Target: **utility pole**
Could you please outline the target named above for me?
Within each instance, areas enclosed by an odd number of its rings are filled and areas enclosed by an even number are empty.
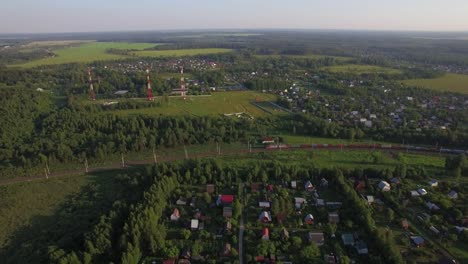
[[[46,165],[47,173],[48,174],[50,175],[50,170],[49,169],[48,162],[46,162],[45,165]]]
[[[85,164],[84,162],[85,168],[85,172],[88,173],[88,162],[86,157],[85,159]]]
[[[125,166],[124,156],[122,152],[121,154],[121,167],[124,168]]]
[[[154,163],[157,164],[157,158],[154,146],[153,149],[153,155]]]

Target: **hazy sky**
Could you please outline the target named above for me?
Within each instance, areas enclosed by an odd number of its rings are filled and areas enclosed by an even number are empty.
[[[468,31],[468,0],[165,0],[33,0],[0,0],[0,33],[73,32],[175,29],[277,28],[332,29],[408,30],[455,31]]]

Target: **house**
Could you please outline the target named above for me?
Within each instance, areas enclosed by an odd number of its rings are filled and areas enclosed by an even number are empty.
[[[370,205],[374,203],[375,201],[374,196],[370,195],[367,195],[366,198],[367,203]]]
[[[176,201],[176,205],[186,205],[187,203],[186,199],[181,197]]]
[[[312,214],[307,214],[304,221],[306,225],[307,224],[311,225],[309,224],[314,224],[314,218]]]
[[[325,263],[330,264],[334,264],[339,263],[339,261],[338,257],[332,254],[326,254],[324,257],[324,259]]]
[[[326,206],[331,209],[337,209],[341,208],[342,204],[342,202],[326,202]]]
[[[264,228],[262,231],[262,234],[261,239],[264,240],[269,240],[269,230],[268,228]]]
[[[227,218],[231,218],[233,214],[233,212],[232,207],[225,207],[227,206],[223,207],[223,217]]]
[[[438,185],[438,181],[434,179],[433,178],[430,182],[429,180],[429,186],[433,187],[437,187]]]
[[[259,221],[264,222],[262,223],[267,223],[272,221],[271,214],[269,213],[270,212],[265,211],[261,212],[261,213],[259,217]]]
[[[176,263],[176,259],[174,258],[169,258],[171,259],[167,259],[163,260],[162,264],[174,264]]]
[[[420,195],[416,190],[412,190],[411,192],[410,190],[410,196],[413,197],[419,197]]]
[[[227,256],[231,254],[231,245],[230,243],[226,243],[224,247],[223,253],[222,254],[223,256]]]
[[[206,192],[210,194],[214,193],[215,191],[215,185],[213,184],[207,184],[206,187]]]
[[[314,189],[314,187],[310,181],[307,181],[305,184],[305,190],[310,192],[311,191],[315,190]]]
[[[432,226],[428,229],[435,235],[440,235],[440,231],[438,229],[433,226]]]
[[[285,227],[283,227],[281,234],[282,238],[286,240],[289,239],[289,233]]]
[[[171,222],[172,221],[176,221],[179,220],[180,216],[180,213],[178,209],[176,207],[173,211],[173,212],[170,217]]]
[[[427,191],[425,189],[421,188],[420,188],[416,191],[422,196],[427,194]]]
[[[321,246],[324,245],[324,233],[322,232],[309,232],[308,235],[308,239],[310,243],[316,243],[317,246]]]
[[[378,189],[383,192],[385,192],[390,191],[391,188],[389,183],[385,181],[380,181],[378,185]]]
[[[403,229],[407,230],[409,227],[409,223],[407,219],[403,219],[401,222],[401,225]]]
[[[252,192],[256,192],[259,191],[261,183],[251,183],[251,190]]]
[[[223,205],[229,205],[233,203],[234,199],[234,195],[219,195],[216,203],[218,206]]]
[[[271,205],[270,202],[266,201],[260,201],[259,203],[259,207],[264,208],[270,208]]]
[[[321,207],[321,206],[325,206],[325,200],[323,199],[316,199],[316,206]]]
[[[266,187],[266,190],[270,192],[272,192],[274,188],[272,184],[268,184]]]
[[[198,230],[199,226],[199,220],[197,219],[192,219],[191,222],[190,226],[192,230]]]
[[[320,184],[322,187],[328,187],[328,181],[324,178],[322,178]]]
[[[229,221],[225,223],[224,229],[226,232],[230,232],[232,229],[232,225],[230,221]]]
[[[191,252],[189,248],[185,248],[181,253],[180,257],[181,259],[185,259],[187,260],[191,258]]]
[[[456,191],[452,190],[448,193],[448,197],[451,199],[457,199],[458,197],[458,193]]]
[[[344,245],[349,245],[353,246],[355,243],[355,242],[353,234],[347,233],[343,233],[341,237]]]
[[[265,137],[263,138],[262,139],[262,144],[274,144],[275,142],[274,138],[270,137]]]
[[[297,187],[297,181],[291,181],[291,188],[296,189]]]
[[[367,244],[363,241],[362,240],[358,242],[357,243],[355,247],[359,255],[360,254],[368,254],[368,251]]]
[[[354,183],[354,189],[357,191],[362,191],[366,188],[366,184],[365,181],[361,180],[356,180]]]
[[[392,184],[399,185],[401,182],[399,178],[395,177],[394,176],[391,180],[390,178],[390,181]]]
[[[428,209],[432,211],[436,211],[440,209],[437,205],[431,202],[427,202],[426,205]]]
[[[419,236],[411,236],[410,238],[411,242],[415,247],[419,247],[423,246],[425,242],[424,238],[423,238]]]
[[[328,215],[328,219],[329,223],[335,224],[339,223],[340,219],[338,212],[330,212]]]
[[[293,198],[295,199],[295,206],[296,210],[300,210],[303,204],[306,204],[306,199],[304,198],[298,197]]]

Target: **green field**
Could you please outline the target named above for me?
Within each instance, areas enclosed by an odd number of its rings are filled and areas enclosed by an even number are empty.
[[[210,96],[199,96],[189,97],[185,100],[180,97],[169,97],[169,103],[162,102],[162,106],[154,108],[150,108],[123,110],[117,110],[113,112],[119,115],[148,114],[153,115],[165,114],[166,115],[178,115],[189,114],[198,116],[209,115],[217,115],[243,112],[252,116],[263,116],[269,114],[250,103],[257,98],[261,100],[274,100],[275,96],[273,95],[248,91],[235,91],[233,92],[218,92],[214,93]],[[163,101],[162,97],[157,97],[155,101]],[[102,103],[102,101],[97,101],[94,103]]]
[[[353,59],[350,57],[333,56],[316,54],[296,55],[287,55],[273,54],[271,55],[255,55],[256,58],[263,59],[280,59],[284,57],[286,58],[301,59],[315,59],[315,60],[327,58],[333,58],[341,62],[345,62]]]
[[[447,74],[441,77],[433,79],[417,79],[407,80],[403,81],[403,83],[410,86],[414,86],[432,89],[434,90],[443,91],[455,92],[459,93],[468,94],[468,75],[456,74]]]
[[[162,57],[185,56],[192,56],[206,54],[213,54],[230,52],[233,50],[227,49],[214,49],[209,48],[203,49],[191,49],[169,50],[145,50],[161,44],[154,43],[138,43],[116,42],[95,42],[79,43],[73,42],[74,46],[64,47],[53,49],[55,56],[27,62],[21,64],[9,65],[15,67],[23,67],[27,68],[45,65],[52,65],[70,63],[87,63],[95,61],[112,60],[130,58],[134,56],[143,57]],[[108,49],[127,50],[136,51],[127,56],[125,55],[114,54],[106,52]],[[52,47],[58,45],[58,43],[70,43],[68,42],[64,42],[52,43],[46,42]],[[27,50],[31,50],[31,46],[24,49]],[[39,47],[37,42],[34,47]]]
[[[169,50],[148,50],[132,52],[132,56],[133,55],[141,57],[170,57],[187,56],[191,56],[211,54],[216,54],[232,52],[232,50],[230,49],[216,48],[201,48],[199,49],[191,49]]]
[[[332,66],[321,68],[327,70],[334,73],[344,73],[365,74],[373,74],[371,73],[377,74],[381,73],[388,74],[400,74],[401,72],[400,70],[389,68],[372,65],[346,64],[348,65],[342,65]]]
[[[45,219],[53,215],[57,206],[68,196],[79,191],[85,184],[89,182],[89,177],[71,176],[48,180],[44,180],[33,182],[15,184],[7,186],[0,186],[0,249],[4,247],[16,229],[29,226],[33,224],[34,219]],[[40,224],[47,224],[45,221]]]

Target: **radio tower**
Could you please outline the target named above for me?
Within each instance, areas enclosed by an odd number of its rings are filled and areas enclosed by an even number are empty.
[[[149,101],[153,101],[154,100],[151,88],[151,86],[149,72],[149,68],[148,66],[146,70],[147,76],[146,74],[147,84],[147,97]]]
[[[187,92],[184,76],[184,70],[182,66],[181,68],[181,75],[180,84],[181,96],[185,97],[184,98],[184,100]]]
[[[94,101],[96,100],[95,95],[93,84],[93,83],[91,75],[91,70],[88,66],[88,74],[89,88],[89,92],[90,100]]]

